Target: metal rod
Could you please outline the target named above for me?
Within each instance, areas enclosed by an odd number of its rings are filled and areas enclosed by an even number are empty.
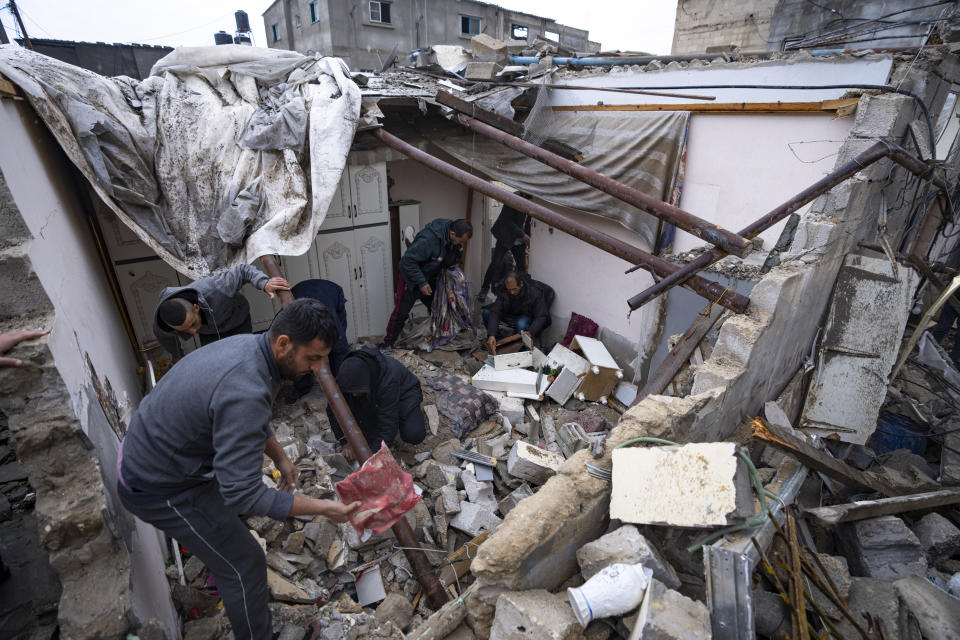
[[[744,257],[751,246],[750,242],[734,233],[679,208],[663,202],[649,195],[544,149],[461,113],[457,113],[455,120],[478,133],[600,190],[624,202],[674,225],[738,257]]]
[[[328,358],[323,358],[318,368],[314,369],[314,373],[344,435],[356,454],[362,465],[372,454],[367,442],[341,392],[331,371]],[[438,609],[448,601],[449,597],[436,575],[430,562],[405,518],[402,518],[391,528],[400,546],[405,547],[404,553],[427,596],[431,608]],[[273,255],[261,256],[261,263],[266,273],[271,277],[284,277]],[[279,291],[281,305],[285,307],[294,300],[291,291]]]
[[[603,233],[502,188],[497,187],[482,179],[422,151],[380,128],[371,131],[380,141],[410,158],[456,181],[468,186],[540,221],[633,264],[641,264],[656,274],[665,276],[673,271],[673,265],[612,236]],[[683,284],[699,295],[738,312],[745,311],[750,299],[738,293],[729,291],[722,285],[694,275]]]
[[[932,175],[933,168],[892,142],[880,140],[876,143],[837,169],[741,230],[740,235],[746,238],[752,239],[802,207],[876,161],[888,157],[916,175],[929,179],[938,187],[948,192],[948,187],[944,179]],[[682,268],[671,265],[671,274],[628,301],[630,308],[635,310],[657,296],[726,256],[724,252],[715,248],[702,254]]]
[[[15,18],[20,30],[25,48],[33,50],[34,48],[28,35],[15,0],[9,0],[8,5]]]

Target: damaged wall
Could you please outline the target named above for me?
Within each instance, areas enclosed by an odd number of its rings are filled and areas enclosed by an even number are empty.
[[[777,395],[795,374],[823,317],[840,263],[861,239],[875,237],[878,209],[874,204],[881,189],[900,189],[905,181],[905,171],[895,171],[891,185],[889,160],[869,167],[819,199],[803,219],[783,265],[775,268],[754,287],[748,312],[730,317],[723,325],[712,357],[697,371],[692,395],[681,398],[650,396],[626,413],[612,432],[603,459],[590,461],[608,469],[611,448],[633,437],[650,436],[682,441],[708,441],[725,438],[747,417],[755,415],[765,401]],[[511,511],[499,529],[481,547],[471,569],[478,578],[476,597],[469,600],[471,625],[481,637],[489,628],[497,596],[505,590],[556,587],[576,569],[564,560],[578,547],[584,535],[583,516],[600,510],[609,498],[609,486],[587,474],[585,464],[590,458],[583,450],[565,462],[558,473],[540,491]],[[914,113],[914,102],[903,96],[883,95],[862,97],[855,124],[836,161],[837,167],[882,137],[899,143]],[[545,549],[551,550],[556,569],[538,576],[534,583],[526,579],[538,565]],[[914,83],[923,86],[932,111],[938,110],[936,81],[928,73]],[[606,527],[605,518],[598,518],[587,525],[595,537]]]
[[[0,100],[0,128],[5,132],[5,144],[0,147],[0,170],[9,188],[11,203],[3,208],[4,226],[15,225],[14,215],[22,220],[23,240],[9,249],[0,276],[5,293],[1,317],[28,329],[35,325],[54,329],[34,353],[26,370],[4,370],[13,383],[5,398],[19,458],[27,464],[31,481],[38,490],[38,511],[54,507],[59,511],[48,516],[71,530],[87,520],[74,539],[43,542],[46,548],[63,553],[50,556],[65,585],[61,615],[94,616],[97,605],[85,606],[83,576],[106,573],[98,563],[109,562],[119,574],[110,578],[120,584],[114,598],[122,616],[129,610],[141,621],[157,617],[175,634],[179,628],[163,573],[165,551],[158,533],[114,506],[104,495],[103,478],[109,483],[125,418],[141,397],[136,364],[81,207],[71,168],[59,147],[25,101]],[[71,495],[44,496],[44,490],[59,490],[61,483],[87,492],[79,505],[59,504]],[[52,477],[44,460],[55,460],[62,450],[63,460]],[[132,574],[123,541],[116,541],[111,532],[123,532],[132,558]],[[73,510],[81,507],[93,511],[77,519]],[[63,608],[70,598],[77,599],[71,607]],[[103,526],[103,509],[110,520]],[[86,548],[88,555],[75,555]]]

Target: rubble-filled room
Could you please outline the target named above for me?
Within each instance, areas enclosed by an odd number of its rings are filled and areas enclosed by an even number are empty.
[[[0,636],[33,640],[113,638],[152,640],[403,638],[410,640],[960,639],[960,285],[960,144],[960,8],[956,3],[680,2],[671,10],[672,54],[603,48],[585,31],[540,16],[469,0],[434,10],[401,1],[358,3],[356,13],[330,3],[275,1],[262,14],[267,46],[245,11],[231,12],[214,46],[175,46],[30,39],[22,22],[0,48],[0,595]]]

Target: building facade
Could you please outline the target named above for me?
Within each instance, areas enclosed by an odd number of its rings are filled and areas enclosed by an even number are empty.
[[[470,38],[481,33],[503,40],[524,40],[532,43],[537,36],[560,42],[562,46],[575,51],[597,50],[599,45],[589,42],[588,31],[559,24],[553,19],[505,9],[496,5],[469,0],[363,0],[276,0],[263,14],[267,46],[309,53],[317,52],[342,58],[354,70],[379,70],[395,45],[401,54],[435,44],[459,44],[469,48]]]

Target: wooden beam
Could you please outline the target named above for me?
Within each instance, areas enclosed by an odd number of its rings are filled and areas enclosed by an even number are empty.
[[[910,511],[929,509],[960,503],[960,488],[936,491],[875,500],[860,501],[824,507],[803,509],[803,515],[813,520],[822,526],[832,526],[839,523],[859,520],[886,515],[895,515]]]
[[[16,86],[6,78],[0,74],[0,94],[7,96],[16,97],[20,95],[18,90]]]
[[[462,577],[469,571],[473,558],[475,557],[480,544],[484,542],[488,536],[488,531],[483,531],[447,557],[448,563],[442,567],[439,578],[441,583],[446,587],[457,584],[457,580]]]
[[[849,108],[859,102],[858,98],[811,102],[703,103],[655,104],[626,104],[572,105],[551,107],[555,111],[689,111],[701,113],[769,113],[822,112],[844,110],[845,115]]]
[[[765,423],[760,417],[752,419],[753,432],[752,436],[796,459],[806,466],[858,491],[882,494],[889,497],[907,494],[911,492],[890,485],[873,474],[860,471],[820,450],[784,429]]]

